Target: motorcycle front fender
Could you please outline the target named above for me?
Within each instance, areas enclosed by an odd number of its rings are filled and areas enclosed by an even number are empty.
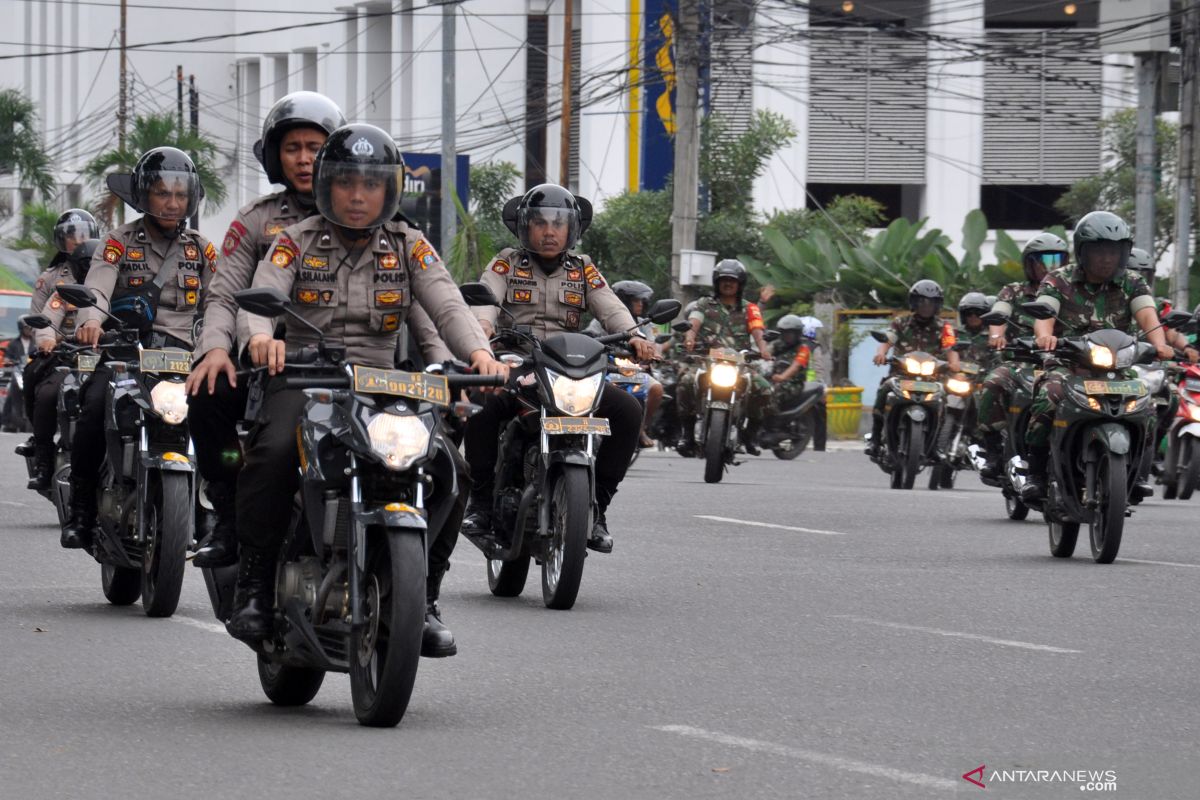
[[[141,457],[141,466],[146,470],[156,470],[164,472],[180,472],[191,473],[195,471],[195,466],[187,456],[182,454],[171,454],[172,458],[164,455],[151,455],[143,453]]]
[[[427,529],[427,524],[423,515],[415,509],[410,507],[402,510],[389,510],[384,507],[355,512],[355,521],[364,526],[380,526],[388,528],[391,533],[416,533],[424,536]]]
[[[914,421],[920,422],[925,420],[928,415],[926,409],[918,405],[913,404],[906,407],[903,411],[904,414]]]
[[[1100,441],[1110,453],[1117,455],[1128,455],[1131,447],[1131,440],[1129,431],[1125,426],[1111,422],[1092,426],[1088,429],[1085,440],[1085,445]]]

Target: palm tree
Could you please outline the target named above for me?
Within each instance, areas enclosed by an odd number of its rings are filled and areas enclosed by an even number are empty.
[[[17,173],[24,185],[38,190],[43,196],[47,196],[53,191],[54,183],[50,170],[50,161],[37,130],[37,115],[34,103],[17,89],[0,90],[0,173]]]
[[[173,146],[189,154],[196,166],[205,195],[205,209],[219,208],[227,198],[227,187],[216,166],[217,145],[202,134],[179,129],[176,116],[168,111],[135,117],[131,129],[126,138],[125,148],[105,151],[94,157],[84,168],[84,173],[100,196],[96,204],[97,216],[105,226],[112,227],[114,212],[123,216],[123,206],[120,200],[108,190],[105,179],[111,172],[130,173],[141,154],[155,147]]]
[[[21,210],[22,218],[22,234],[7,241],[7,245],[16,250],[29,250],[37,252],[39,264],[47,264],[58,252],[54,239],[54,228],[62,212],[51,205],[42,203],[27,203]]]

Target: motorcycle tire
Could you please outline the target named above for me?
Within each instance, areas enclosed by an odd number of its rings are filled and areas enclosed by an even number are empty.
[[[942,488],[942,471],[944,467],[940,464],[935,464],[930,471],[929,484],[928,488],[932,491],[936,491]]]
[[[355,715],[360,724],[371,727],[393,727],[400,722],[409,704],[418,669],[425,615],[425,552],[421,537],[412,532],[398,532],[372,527],[368,533],[367,561],[360,577],[363,585],[359,595],[364,609],[364,625],[352,634],[349,657],[351,693]]]
[[[144,612],[149,617],[169,617],[175,612],[180,598],[186,562],[187,551],[192,539],[192,512],[190,478],[186,473],[163,473],[147,475],[151,483],[147,497],[147,531],[148,539],[142,560],[141,577],[141,593]]]
[[[1196,447],[1196,441],[1189,435],[1183,445],[1180,460],[1180,464],[1176,472],[1178,483],[1178,499],[1185,501],[1190,499],[1200,482],[1200,447]]]
[[[914,487],[916,477],[920,469],[924,437],[924,426],[922,422],[911,421],[905,428],[907,432],[902,448],[903,489],[910,490]]]
[[[288,666],[269,661],[260,654],[257,658],[258,675],[264,693],[273,704],[286,707],[302,706],[310,702],[319,692],[326,674],[323,670]]]
[[[1059,522],[1047,520],[1050,551],[1055,558],[1068,558],[1072,557],[1076,546],[1080,523],[1076,522]]]
[[[940,488],[945,489],[953,489],[955,486],[957,474],[957,470],[949,466],[943,466],[941,475]]]
[[[587,542],[592,526],[589,476],[584,468],[576,467],[560,470],[550,486],[550,529],[551,538],[548,551],[542,565],[542,589],[544,606],[551,609],[566,610],[572,608],[576,600],[582,577]]]
[[[123,568],[108,564],[101,564],[101,570],[102,590],[106,599],[112,604],[118,606],[127,606],[137,601],[141,593],[141,577],[140,570],[132,568]]]
[[[788,447],[772,447],[772,452],[779,460],[794,460],[806,450],[812,438],[812,431],[811,424],[806,417],[795,431],[795,435],[788,442]]]
[[[710,412],[708,429],[704,446],[705,464],[704,479],[706,483],[717,483],[722,480],[725,469],[725,449],[728,436],[728,411],[724,409],[715,409]]]
[[[495,597],[517,597],[522,593],[526,583],[530,565],[530,559],[527,555],[523,554],[515,560],[507,562],[496,559],[491,559],[486,562],[487,578],[490,591]]]
[[[1120,547],[1127,505],[1128,475],[1125,455],[1113,453],[1104,449],[1097,460],[1089,465],[1087,472],[1088,482],[1088,496],[1099,498],[1099,505],[1089,525],[1089,537],[1093,559],[1096,563],[1109,564],[1115,559]]]
[[[1022,521],[1026,519],[1030,510],[1017,496],[1005,495],[1006,514],[1009,519],[1015,521]]]

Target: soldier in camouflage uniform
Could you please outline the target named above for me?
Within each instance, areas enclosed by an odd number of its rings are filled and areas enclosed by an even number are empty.
[[[1156,268],[1151,254],[1140,248],[1133,248],[1130,252],[1128,269],[1142,275],[1149,289],[1153,294],[1156,278]],[[1176,330],[1164,328],[1163,333],[1168,344],[1185,353],[1189,361],[1195,364],[1200,354],[1192,345],[1186,335]],[[1171,302],[1166,298],[1155,298],[1156,311],[1161,319],[1172,310]]]
[[[765,324],[758,306],[742,299],[748,275],[743,264],[735,259],[724,259],[716,265],[711,276],[716,296],[700,298],[688,319],[692,326],[685,336],[685,346],[688,351],[694,350],[698,341],[710,346],[756,350],[764,359],[771,360],[771,353],[764,338]],[[747,424],[742,433],[742,443],[748,453],[758,455],[760,451],[755,442],[764,415],[772,400],[771,384],[756,371],[752,373],[747,395]],[[697,371],[693,369],[679,381],[677,401],[682,429],[681,450],[688,451],[695,447],[694,434],[699,392]]]
[[[982,369],[986,369],[996,356],[990,347],[989,332],[983,324],[981,316],[991,310],[982,292],[967,292],[960,300],[958,306],[959,324],[956,330],[956,343],[969,345],[960,355],[961,359],[977,364]]]
[[[1121,218],[1108,212],[1097,211],[1083,216],[1072,235],[1077,265],[1053,271],[1042,282],[1037,299],[1053,308],[1058,318],[1035,321],[1034,330],[1038,348],[1053,352],[1059,336],[1078,336],[1092,331],[1110,328],[1133,332],[1139,327],[1163,358],[1171,358],[1175,352],[1166,343],[1151,293],[1142,276],[1127,269],[1132,240],[1129,227]],[[1037,501],[1045,496],[1051,430],[1056,406],[1062,400],[1064,379],[1071,372],[1069,367],[1059,366],[1050,370],[1039,380],[1026,435],[1029,458],[1029,475],[1022,499]],[[1139,499],[1153,491],[1140,483],[1134,490]]]
[[[1019,305],[1036,299],[1042,280],[1048,272],[1065,265],[1068,259],[1068,245],[1060,236],[1045,231],[1027,241],[1022,253],[1022,264],[1026,280],[1009,284],[1002,288],[990,310],[1010,316],[1009,325],[994,325],[989,328],[989,342],[991,347],[1000,350],[1007,346],[1008,338],[1031,332],[1035,319],[1022,311]],[[985,448],[987,461],[981,472],[983,479],[993,479],[998,476],[1003,455],[1002,433],[1010,400],[1016,387],[1015,367],[1009,364],[1000,364],[989,373],[978,396],[976,433]]]
[[[775,326],[781,337],[771,345],[776,371],[771,377],[775,392],[775,408],[786,409],[796,401],[804,390],[808,380],[818,381],[813,367],[815,354],[819,346],[817,342],[817,329],[823,326],[820,320],[810,316],[805,317],[789,314],[781,318]],[[825,451],[827,410],[823,393],[814,408],[815,423],[813,433],[814,451]]]
[[[909,292],[910,314],[893,319],[887,333],[888,341],[881,342],[873,359],[875,364],[881,366],[887,364],[889,351],[894,348],[896,355],[902,357],[907,353],[917,351],[944,355],[951,372],[960,370],[959,356],[953,348],[957,341],[953,327],[949,322],[940,322],[938,317],[944,298],[943,290],[935,281],[924,279],[913,284]],[[872,437],[866,453],[873,456],[878,453],[885,421],[884,412],[887,393],[883,390],[884,378],[876,395],[873,416]],[[889,376],[900,368],[893,366]]]

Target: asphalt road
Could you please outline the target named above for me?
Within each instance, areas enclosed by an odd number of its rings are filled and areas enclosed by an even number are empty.
[[[0,797],[577,798],[934,798],[942,796],[1196,798],[1194,760],[1200,741],[1200,540],[1194,504],[1150,500],[1131,518],[1119,561],[1106,567],[1092,563],[1084,540],[1069,562],[1049,557],[1044,524],[1007,522],[999,495],[966,474],[955,491],[890,491],[885,476],[857,450],[805,455],[792,463],[752,458],[715,487],[702,483],[700,462],[652,454],[637,463],[610,512],[615,553],[589,558],[579,602],[569,613],[545,610],[533,570],[525,596],[508,601],[490,597],[479,552],[461,542],[444,589],[445,618],[459,639],[458,657],[422,663],[409,713],[395,730],[367,730],[355,724],[345,676],[331,676],[311,706],[276,709],[261,695],[251,651],[225,635],[212,618],[199,571],[190,571],[178,615],[163,621],[105,603],[92,559],[60,549],[52,507],[25,489],[23,464],[11,452],[19,438],[1,435],[0,457]],[[1075,770],[1095,771],[1102,786],[1085,786]],[[985,791],[960,776],[980,766]]]

